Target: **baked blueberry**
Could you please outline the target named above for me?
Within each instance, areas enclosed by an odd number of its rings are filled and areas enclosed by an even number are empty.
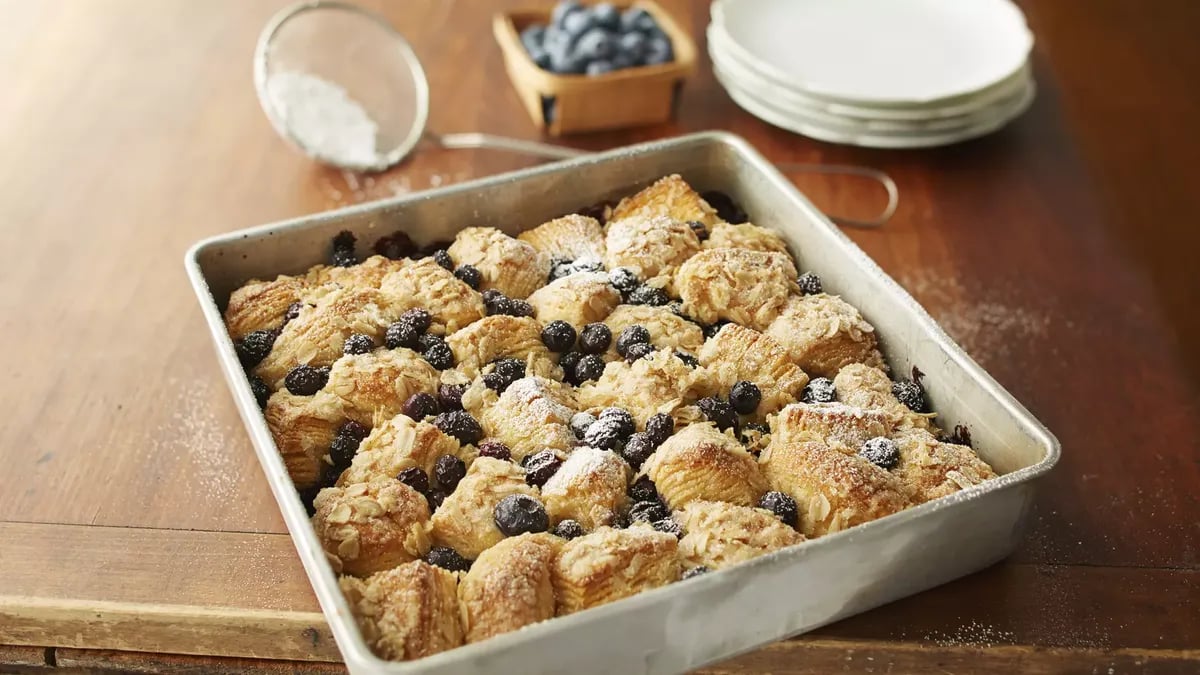
[[[707,227],[701,221],[689,221],[687,224],[700,241],[708,240],[709,234]]]
[[[646,432],[639,432],[631,435],[625,445],[621,450],[621,454],[628,464],[635,470],[640,469],[642,465],[654,452],[656,448],[649,436]]]
[[[798,276],[797,282],[803,295],[813,295],[823,293],[823,288],[821,280],[819,276],[812,272],[806,272]]]
[[[435,426],[443,432],[457,439],[461,444],[468,445],[478,442],[483,437],[483,431],[478,421],[469,413],[462,410],[452,410],[437,415],[434,422]]]
[[[452,493],[466,473],[467,468],[463,460],[452,455],[442,455],[435,461],[434,470],[434,476],[439,486],[448,493]]]
[[[722,220],[734,224],[740,224],[748,221],[748,215],[731,197],[723,192],[714,190],[701,193],[701,197],[714,209]]]
[[[723,319],[703,328],[703,333],[706,339],[710,339],[719,333],[720,329],[733,322]]]
[[[250,369],[257,365],[269,354],[278,335],[277,330],[256,330],[246,335],[240,340],[236,342],[235,347],[239,360],[245,369]]]
[[[285,312],[282,325],[285,325],[299,316],[300,312],[304,305],[298,301],[290,304]]]
[[[526,483],[532,486],[541,487],[555,474],[562,465],[562,461],[551,450],[544,450],[530,456],[525,465],[526,474],[525,479]]]
[[[401,471],[397,476],[397,480],[418,492],[424,494],[428,492],[430,487],[429,479],[426,473],[419,467],[410,467]]]
[[[410,418],[415,421],[420,421],[429,416],[438,414],[438,401],[433,395],[423,392],[419,392],[409,397],[402,405],[401,412]]]
[[[431,488],[428,492],[424,493],[431,512],[435,512],[444,502],[447,496],[446,492],[437,488]]]
[[[573,348],[577,337],[577,332],[568,322],[560,320],[554,320],[545,325],[541,333],[542,342],[551,352],[568,352]]]
[[[597,421],[596,417],[586,412],[578,412],[573,415],[570,421],[570,427],[576,438],[582,440],[584,437],[588,428]]]
[[[631,521],[636,522],[641,521],[650,523],[670,517],[670,513],[666,506],[660,501],[643,501],[634,503],[630,508],[629,514]]]
[[[288,373],[284,381],[284,385],[290,393],[299,396],[310,396],[315,394],[324,387],[328,380],[330,371],[329,367],[315,367],[303,364],[297,366]]]
[[[504,358],[496,361],[493,370],[482,377],[486,386],[499,393],[503,393],[513,382],[524,377],[526,373],[526,364],[522,360],[511,358]]]
[[[668,439],[674,431],[674,421],[670,414],[663,413],[656,413],[647,420],[645,427],[645,432],[653,446],[656,448]]]
[[[618,425],[619,432],[624,439],[636,431],[636,424],[634,419],[628,411],[618,407],[609,407],[602,410],[598,417],[599,420],[604,421]]]
[[[771,433],[769,428],[766,424],[758,423],[748,423],[742,430],[740,437],[740,441],[744,444],[748,444],[754,441],[758,437],[764,436]]]
[[[736,435],[739,430],[739,419],[733,407],[729,402],[717,397],[705,397],[698,402],[699,407],[709,421],[713,422],[719,430],[732,429]]]
[[[657,531],[673,535],[677,538],[682,538],[684,534],[682,527],[677,522],[670,518],[665,518],[651,523],[652,527]]]
[[[892,393],[899,401],[913,411],[919,413],[923,413],[927,412],[924,390],[921,384],[913,380],[903,379],[899,379],[892,384]]]
[[[456,551],[450,547],[436,546],[431,548],[426,557],[426,562],[452,572],[468,572],[471,566],[472,561],[465,559]]]
[[[360,333],[356,333],[349,336],[343,344],[343,353],[347,355],[354,355],[369,353],[375,346],[374,340],[368,335]]]
[[[627,361],[631,363],[651,355],[656,351],[652,345],[645,343],[637,343],[630,346],[625,356]]]
[[[758,506],[772,512],[786,524],[795,528],[798,524],[798,506],[792,497],[784,493],[776,491],[768,491],[760,498]]]
[[[405,232],[397,230],[393,234],[382,237],[375,242],[374,249],[375,253],[393,260],[398,260],[411,255],[416,252],[418,247]]]
[[[360,441],[347,435],[337,434],[334,438],[330,445],[329,452],[330,459],[334,467],[338,468],[343,470],[349,466],[359,447]]]
[[[575,380],[575,369],[584,354],[572,350],[561,355],[558,362],[564,374],[564,380],[578,384]]]
[[[389,325],[385,331],[384,340],[385,346],[390,349],[405,348],[414,349],[418,349],[418,340],[421,334],[412,322],[408,322],[399,320]]]
[[[579,340],[581,351],[587,354],[600,354],[607,350],[611,343],[612,339],[612,333],[608,326],[598,322],[585,325],[579,335]]]
[[[424,333],[417,338],[417,351],[423,353],[429,350],[434,345],[440,343],[444,343],[444,338],[438,335],[430,333]]]
[[[601,356],[594,354],[589,354],[580,358],[574,369],[575,383],[581,384],[590,380],[596,380],[600,378],[604,372],[605,366],[604,360]]]
[[[630,346],[641,343],[644,344],[650,342],[651,336],[648,330],[644,327],[640,325],[631,325],[623,329],[617,338],[616,345],[616,351],[623,357],[627,356],[627,351]]]
[[[630,520],[627,514],[622,513],[614,516],[609,526],[615,529],[623,529],[628,528],[630,524]]]
[[[573,261],[565,259],[556,259],[552,260],[548,281],[552,282],[564,277],[568,276],[574,272]]]
[[[584,437],[584,442],[591,447],[606,450],[615,450],[619,448],[623,438],[621,423],[615,420],[605,420],[601,419],[589,426]]]
[[[370,431],[366,426],[358,422],[351,420],[346,420],[338,429],[336,433],[339,435],[344,435],[355,439],[360,442],[369,435]]]
[[[635,502],[650,501],[660,501],[659,495],[653,482],[648,476],[641,476],[631,483],[627,491],[629,498]]]
[[[514,494],[505,497],[497,504],[494,510],[494,522],[501,532],[507,536],[515,536],[525,533],[535,533],[548,531],[549,525],[548,516],[542,503],[535,498],[524,494]]]
[[[482,280],[482,274],[477,268],[469,264],[462,264],[454,270],[454,276],[474,290],[478,290]]]
[[[511,459],[511,451],[509,447],[501,441],[495,440],[485,440],[478,445],[478,452],[479,456],[492,458],[507,461]]]
[[[444,249],[438,249],[432,253],[433,260],[440,266],[449,271],[454,271],[454,264],[448,252]]]
[[[423,356],[430,365],[439,370],[445,370],[454,367],[454,359],[452,349],[444,342],[439,342],[432,345],[423,352]]]
[[[495,289],[487,289],[482,292],[481,297],[487,311],[488,315],[498,314],[501,303],[508,298],[500,291]]]
[[[519,317],[529,317],[533,316],[534,312],[532,305],[525,300],[510,298],[506,298],[498,304],[496,314],[501,314]]]
[[[637,276],[631,269],[624,267],[617,267],[609,272],[609,282],[614,288],[623,293],[628,293],[637,288],[640,282]]]
[[[330,264],[334,266],[343,267],[349,267],[357,264],[358,260],[355,254],[355,249],[356,237],[350,232],[345,230],[338,233],[332,240],[332,250],[330,258]]]
[[[731,404],[736,411],[741,414],[750,414],[754,412],[760,404],[762,396],[759,387],[751,382],[743,380],[735,382],[730,391],[729,399]]]
[[[639,286],[629,293],[628,303],[636,305],[663,306],[669,302],[669,297],[663,289],[645,284]]]
[[[681,579],[685,580],[700,576],[709,572],[709,568],[701,565],[701,566],[694,567],[688,570],[683,573]]]
[[[875,437],[864,442],[857,454],[883,469],[889,470],[897,466],[900,459],[899,449],[896,443],[887,437]]]
[[[441,408],[448,411],[457,410],[462,410],[461,398],[466,389],[467,385],[463,384],[440,384],[438,388],[438,401]]]
[[[271,393],[270,389],[262,379],[255,375],[249,375],[248,380],[250,388],[260,408],[265,408],[270,397]]]
[[[553,530],[553,534],[564,539],[569,540],[577,538],[585,534],[583,527],[576,521],[572,519],[564,519],[557,524]]]
[[[690,368],[694,369],[699,367],[699,362],[696,357],[686,352],[676,350],[674,353],[675,357],[677,358]]]
[[[833,381],[828,378],[819,377],[809,381],[802,392],[801,398],[801,402],[810,404],[821,403],[828,403],[836,401],[836,391]]]

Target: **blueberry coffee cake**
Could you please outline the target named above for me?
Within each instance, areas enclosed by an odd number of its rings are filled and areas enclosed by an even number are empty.
[[[537,224],[515,237],[491,227],[466,227],[453,240],[420,247],[401,231],[379,241],[369,257],[347,231],[333,238],[329,261],[301,275],[250,281],[231,294],[224,319],[271,433],[369,646],[386,659],[415,659],[712,572],[974,486],[997,475],[967,444],[939,429],[916,370],[909,377],[889,371],[873,327],[854,306],[824,289],[819,276],[799,268],[781,235],[753,224],[727,195],[697,192],[674,174],[623,200]]]

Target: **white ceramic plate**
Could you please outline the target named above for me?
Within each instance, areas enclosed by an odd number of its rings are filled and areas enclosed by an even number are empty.
[[[801,89],[786,85],[770,78],[769,74],[756,69],[755,63],[745,61],[733,47],[719,24],[711,23],[707,30],[708,51],[713,62],[720,65],[723,71],[742,85],[743,89],[806,111],[834,116],[872,122],[884,127],[895,121],[897,129],[916,125],[931,128],[950,128],[967,124],[981,109],[1009,99],[1023,91],[1032,74],[1031,65],[1027,62],[1017,71],[1002,81],[966,97],[958,97],[956,101],[904,107],[886,106],[850,105],[819,96],[813,96]]]
[[[1019,9],[1007,0],[718,0],[712,8],[713,22],[721,25],[733,43],[732,49],[770,75],[771,79],[816,95],[851,104],[888,105],[918,105],[967,96],[1007,79],[1026,63],[1034,40]]]
[[[740,88],[718,69],[713,69],[716,77],[735,102],[747,112],[772,125],[814,139],[841,144],[875,148],[901,149],[943,146],[976,138],[998,130],[1023,113],[1030,106],[1036,95],[1036,85],[1030,80],[1022,96],[1003,109],[999,109],[993,117],[964,128],[951,131],[891,132],[861,128],[834,127],[809,117],[797,114],[793,111],[779,109],[776,105]]]

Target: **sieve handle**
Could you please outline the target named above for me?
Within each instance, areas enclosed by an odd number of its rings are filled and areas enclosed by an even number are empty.
[[[509,151],[527,155],[549,159],[568,159],[591,154],[590,152],[546,143],[504,137],[481,133],[451,133],[433,136],[442,147],[454,149],[484,148]]]

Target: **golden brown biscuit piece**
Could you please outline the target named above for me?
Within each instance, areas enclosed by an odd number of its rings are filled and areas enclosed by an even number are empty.
[[[671,414],[679,424],[699,419],[689,405],[699,399],[707,386],[704,370],[690,368],[669,349],[661,349],[631,364],[625,361],[615,361],[608,363],[600,379],[579,387],[577,394],[580,405],[589,410],[615,406],[629,411],[640,428],[644,428],[647,419],[657,413]]]
[[[721,222],[714,225],[710,228],[709,236],[702,246],[706,249],[725,248],[737,248],[767,252],[781,253],[790,256],[789,249],[783,239],[777,232],[748,223],[734,224]]]
[[[786,443],[795,441],[818,440],[830,445],[840,445],[856,449],[869,439],[890,434],[893,420],[881,410],[859,408],[838,402],[812,404],[798,403],[787,406],[769,420],[773,442]]]
[[[773,513],[764,509],[710,501],[694,501],[672,514],[685,533],[679,543],[679,550],[685,567],[705,566],[715,570],[743,562],[776,550],[803,542],[805,538],[792,527],[784,523]]]
[[[697,221],[710,226],[720,221],[715,210],[677,174],[664,177],[636,194],[621,200],[609,216],[609,223],[635,216],[646,218],[650,217],[663,216],[679,222]]]
[[[762,470],[772,489],[787,493],[797,502],[800,518],[800,531],[809,538],[838,531],[900,511],[910,506],[910,494],[898,477],[855,454],[834,449],[819,441],[782,443],[772,442],[759,458]]]
[[[359,483],[344,487],[335,487],[322,489],[314,501],[315,513],[311,521],[322,546],[336,571],[359,576],[366,576],[423,557],[431,547],[429,508],[425,497],[410,487],[393,478],[380,478],[367,483]]]
[[[948,495],[979,484],[997,476],[996,472],[969,447],[939,441],[927,431],[915,429],[898,434],[893,440],[897,443],[901,460],[892,472],[915,494],[915,501],[920,503]]]
[[[457,577],[454,573],[418,560],[375,574],[365,580],[347,576],[341,577],[339,583],[366,642],[377,655],[388,660],[414,660],[463,645],[464,637],[456,585]]]
[[[805,373],[788,359],[787,352],[772,338],[752,329],[737,325],[726,325],[714,336],[706,341],[699,354],[699,362],[707,370],[712,394],[726,395],[737,381],[751,381],[761,390],[762,399],[753,416],[760,420],[798,399],[809,379]]]
[[[313,396],[295,396],[285,389],[276,392],[271,396],[264,411],[265,420],[292,480],[297,488],[302,490],[317,485],[325,465],[323,460],[338,429],[346,420],[345,403],[339,398],[327,392],[322,391]]]
[[[435,393],[439,378],[439,372],[414,351],[405,348],[381,349],[364,354],[343,356],[333,364],[325,390],[345,400],[347,416],[369,427],[392,418],[399,413],[405,401],[414,394],[421,392]]]
[[[754,457],[730,436],[719,431],[710,422],[691,424],[668,439],[645,462],[640,473],[653,479],[659,493],[670,507],[678,510],[694,500],[722,501],[745,506],[755,505],[767,489],[767,484]]]
[[[933,414],[923,414],[914,412],[898,400],[892,393],[892,382],[883,370],[863,364],[856,363],[845,366],[833,379],[838,400],[846,404],[862,408],[882,410],[892,418],[894,427],[923,429],[927,431],[936,432],[937,428],[932,420]]]
[[[534,376],[523,378],[512,383],[492,402],[491,394],[484,399],[478,417],[486,435],[501,441],[508,446],[515,461],[545,449],[559,450],[564,455],[574,447],[576,439],[569,426],[571,418],[579,407],[571,387],[558,381]],[[473,413],[475,405],[469,395],[464,395],[464,406]]]
[[[412,263],[408,260],[394,260],[378,255],[372,255],[358,264],[347,267],[324,265],[317,265],[310,269],[305,277],[310,285],[317,286],[332,283],[348,288],[374,290],[380,288],[382,280],[390,273],[399,270]]]
[[[799,292],[795,267],[787,254],[728,248],[708,249],[692,257],[680,266],[675,276],[675,288],[683,301],[683,309],[688,315],[705,324],[711,324],[723,319],[759,330],[765,330],[777,317],[791,294]]]
[[[497,229],[488,227],[469,227],[459,232],[447,251],[456,265],[471,264],[481,272],[482,278],[480,290],[497,289],[509,297],[523,299],[546,283],[550,269],[550,259],[526,242],[510,237]]]
[[[380,285],[380,292],[386,299],[391,317],[398,317],[406,310],[420,308],[429,312],[432,318],[431,332],[438,334],[450,334],[484,317],[486,312],[480,295],[430,258],[426,258],[409,264],[383,278]]]
[[[549,533],[521,535],[505,539],[482,553],[462,579],[459,588],[463,623],[467,643],[476,642],[554,617],[556,606],[551,572],[554,560],[562,541]]]
[[[417,422],[401,414],[372,429],[369,435],[362,441],[350,466],[339,478],[338,485],[346,485],[373,480],[377,478],[393,478],[409,467],[418,467],[431,476],[437,459],[443,455],[451,455],[461,459],[469,466],[477,453],[469,446],[461,446],[456,439],[444,433],[433,425],[425,422]]]
[[[254,370],[272,389],[279,389],[286,374],[298,365],[329,366],[343,355],[343,343],[352,333],[362,333],[370,336],[378,341],[389,322],[382,296],[375,290],[346,288],[330,284],[307,296],[315,303],[301,308],[298,316],[284,326],[271,351]]]
[[[542,325],[533,318],[502,315],[493,315],[480,320],[449,336],[446,341],[453,353],[456,365],[456,371],[469,380],[478,376],[486,365],[500,358],[514,358],[526,361],[527,374],[557,379],[561,379],[561,371],[555,359],[541,340]]]
[[[619,358],[615,348],[616,339],[626,327],[639,325],[647,329],[651,338],[650,343],[657,348],[667,348],[678,349],[694,355],[698,353],[704,342],[703,332],[697,324],[681,317],[666,307],[627,304],[616,307],[603,322],[612,330],[613,343],[610,347],[608,355],[611,359]]]
[[[606,527],[565,543],[554,564],[553,583],[558,600],[557,615],[562,616],[634,595],[640,592],[671,583],[679,579],[681,568],[677,553],[678,544],[675,536],[646,528],[612,529]]]
[[[432,517],[434,541],[439,545],[451,547],[468,559],[476,558],[484,551],[505,538],[494,522],[494,508],[503,498],[517,493],[537,497],[537,490],[526,484],[524,470],[512,462],[479,456],[470,466],[466,475]]]
[[[271,281],[251,280],[231,294],[224,316],[227,329],[232,339],[237,340],[254,331],[275,329],[281,326],[288,308],[294,303],[299,302],[302,296],[308,289],[308,285],[301,279],[282,275]]]
[[[601,450],[585,446],[573,450],[560,467],[541,489],[542,498],[552,524],[565,519],[573,519],[589,531],[604,525],[610,525],[628,501],[626,493],[630,470],[625,461],[609,450]]]
[[[794,362],[811,375],[832,378],[847,364],[860,363],[877,368],[886,369],[882,355],[879,351],[874,329],[855,308],[837,296],[819,294],[807,296],[792,296],[778,317],[767,328],[766,333],[783,345]]]
[[[700,240],[687,223],[662,216],[652,217],[633,216],[610,222],[607,227],[605,263],[609,269],[625,267],[634,271],[641,280],[649,280],[661,276],[668,283],[678,266],[700,251]]]
[[[621,302],[620,293],[608,283],[608,275],[601,272],[580,272],[560,278],[537,290],[529,296],[528,302],[533,306],[537,320],[544,325],[556,320],[565,321],[578,329],[589,323],[603,321]]]
[[[604,235],[600,223],[591,217],[575,214],[570,214],[547,222],[518,235],[518,239],[531,245],[550,259],[569,260],[588,259],[602,261],[605,254]]]

